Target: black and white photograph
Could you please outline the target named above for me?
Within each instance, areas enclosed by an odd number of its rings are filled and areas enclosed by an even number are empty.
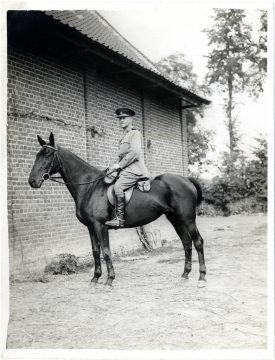
[[[1,235],[1,359],[274,359],[274,165],[273,2],[172,2],[125,3],[28,2],[11,2],[1,3]]]

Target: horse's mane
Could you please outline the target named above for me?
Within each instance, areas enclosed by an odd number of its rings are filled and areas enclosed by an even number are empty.
[[[99,169],[94,166],[93,166],[86,161],[81,158],[70,150],[66,148],[59,146],[58,145],[58,149],[59,149],[68,153],[76,159],[77,159],[77,161],[81,163],[82,166],[86,166],[84,167],[88,169],[86,170],[94,171],[92,172],[105,173],[106,171],[106,169],[102,170]]]

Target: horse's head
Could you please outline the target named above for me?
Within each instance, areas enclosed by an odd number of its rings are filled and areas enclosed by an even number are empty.
[[[54,136],[51,132],[49,137],[49,141],[47,144],[38,134],[37,137],[38,141],[41,146],[40,150],[37,154],[34,164],[29,176],[29,183],[31,187],[36,188],[40,188],[43,182],[48,179],[50,175],[55,174],[59,169],[59,160],[57,152],[57,148],[55,147]]]

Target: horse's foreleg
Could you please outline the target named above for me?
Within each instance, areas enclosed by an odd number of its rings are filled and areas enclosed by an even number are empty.
[[[190,223],[187,226],[188,231],[193,240],[194,244],[195,247],[198,254],[199,266],[199,268],[200,274],[198,287],[204,287],[206,279],[205,280],[206,273],[206,269],[204,257],[204,251],[203,244],[204,242],[197,228],[195,221]]]
[[[105,226],[99,223],[98,222],[95,226],[95,230],[99,240],[101,244],[101,247],[104,259],[106,263],[108,274],[106,285],[107,285],[111,286],[113,281],[115,278],[115,274],[112,262],[110,247],[109,242],[109,235],[108,228]]]
[[[100,255],[100,244],[99,242],[96,234],[93,227],[92,226],[88,226],[89,231],[90,235],[93,253],[94,261],[94,276],[91,281],[93,283],[97,283],[99,278],[102,274],[101,264]]]
[[[183,279],[188,279],[190,273],[192,268],[192,240],[189,234],[184,225],[181,221],[177,221],[173,215],[171,214],[172,215],[167,215],[168,220],[170,221],[176,231],[182,242],[184,248],[185,254],[185,261],[184,272],[182,275]]]

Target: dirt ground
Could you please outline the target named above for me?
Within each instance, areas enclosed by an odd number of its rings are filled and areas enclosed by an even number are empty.
[[[106,268],[103,263],[103,276],[96,288],[90,285],[91,272],[64,276],[52,276],[51,281],[46,283],[36,282],[14,282],[10,288],[10,321],[7,340],[8,348],[71,348],[120,349],[263,349],[267,347],[266,326],[267,306],[266,285],[267,265],[266,216],[260,215],[251,216],[233,216],[226,218],[198,218],[198,227],[205,241],[205,253],[207,269],[207,288],[197,288],[197,281],[199,277],[197,255],[193,250],[193,268],[188,281],[181,279],[184,265],[184,253],[179,239],[150,253],[125,257],[115,262],[116,279],[112,289],[105,286]]]

